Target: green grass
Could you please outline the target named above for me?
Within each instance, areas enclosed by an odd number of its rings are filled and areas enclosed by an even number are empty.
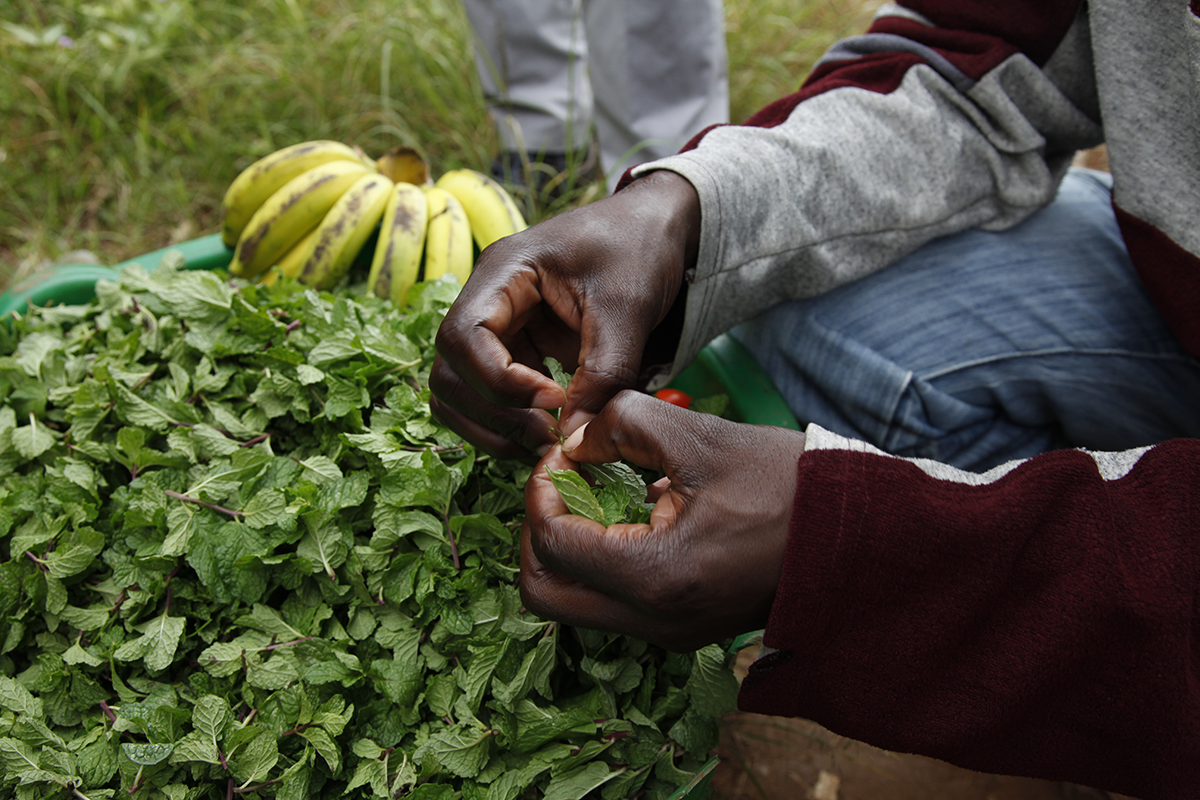
[[[296,141],[326,137],[358,145],[374,156],[399,143],[414,144],[428,155],[437,173],[457,166],[486,167],[496,146],[474,69],[466,18],[455,0],[109,0],[10,0],[0,24],[0,288],[71,250],[91,250],[106,264],[217,230],[220,199],[231,177],[258,157]],[[770,101],[794,90],[819,54],[836,38],[863,28],[871,0],[730,0],[726,5],[733,121],[739,121]],[[534,207],[534,218],[599,196],[600,186],[585,186],[557,204]]]

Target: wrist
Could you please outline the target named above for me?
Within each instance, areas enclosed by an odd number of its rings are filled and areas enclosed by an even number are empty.
[[[659,241],[668,243],[669,251],[661,260],[665,271],[664,302],[658,321],[648,337],[643,351],[637,386],[642,389],[656,375],[666,370],[673,361],[684,325],[688,283],[685,277],[695,269],[700,239],[701,209],[699,197],[695,187],[684,176],[669,170],[654,170],[625,185],[619,194],[641,206],[639,211],[648,210],[659,218]]]
[[[669,242],[673,242],[681,256],[678,278],[681,285],[684,273],[695,268],[698,255],[702,219],[699,195],[692,183],[680,174],[667,169],[658,169],[642,175],[625,186],[621,192],[631,199],[645,191],[653,193],[655,211],[660,214],[665,227],[664,234]]]

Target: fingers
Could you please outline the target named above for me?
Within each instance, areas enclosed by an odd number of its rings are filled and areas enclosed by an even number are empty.
[[[657,643],[671,650],[689,651],[709,642],[697,640],[635,598],[642,579],[628,568],[629,553],[638,551],[637,543],[655,535],[649,526],[618,525],[607,528],[584,518],[570,514],[545,472],[545,468],[568,468],[573,464],[556,448],[549,453],[526,484],[526,496],[530,511],[521,531],[521,594],[525,606],[540,616],[583,627],[624,633]],[[645,567],[647,559],[636,560]]]
[[[494,457],[517,459],[532,463],[535,453],[540,455],[558,441],[556,422],[550,414],[543,410],[500,406],[487,401],[439,358],[435,360],[430,379],[431,386],[438,386],[430,400],[430,408],[434,416],[453,431]]]
[[[575,614],[595,625],[625,625],[617,629],[637,635],[672,649],[689,649],[764,625],[780,578],[793,512],[797,461],[804,448],[803,433],[765,426],[741,425],[712,416],[688,411],[637,392],[623,392],[561,447],[552,448],[525,485],[529,546],[543,573],[529,585],[532,593],[546,589],[538,612],[556,619]],[[664,471],[669,480],[656,482],[647,493],[656,502],[648,524],[603,526],[569,512],[544,470],[616,460]],[[610,606],[569,586],[581,583],[618,605]],[[553,583],[547,571],[568,584]]]
[[[537,327],[538,306],[542,301],[537,273],[531,269],[505,259],[504,249],[488,248],[488,258],[482,257],[473,278],[462,291],[438,331],[436,342],[437,352],[450,368],[442,372],[439,379],[452,372],[471,385],[478,394],[493,404],[534,408],[558,408],[565,402],[565,393],[554,381],[540,372],[540,363],[534,367],[514,359],[508,338],[528,326]],[[435,393],[442,395],[446,386],[433,386]]]
[[[654,538],[659,528],[675,518],[679,509],[671,507],[678,499],[672,496],[664,496],[657,501],[666,507],[652,516],[652,524],[618,524],[606,527],[599,523],[571,513],[545,470],[577,469],[578,464],[567,457],[556,446],[539,463],[525,486],[527,522],[530,526],[533,550],[539,561],[560,575],[581,582],[633,608],[644,609],[643,596],[647,583],[652,583],[662,551],[663,537]]]
[[[526,431],[539,417],[521,419],[497,412],[496,408],[562,409],[562,429],[569,433],[595,415],[616,392],[635,386],[648,336],[675,304],[687,265],[694,262],[700,209],[696,193],[682,176],[656,171],[619,194],[547,220],[489,246],[440,327],[435,346],[445,365],[431,376],[430,387],[439,401],[439,415],[458,431],[496,452],[512,447],[502,440],[542,442],[542,434]],[[552,355],[576,374],[566,392],[543,372],[543,358]],[[527,432],[505,436],[502,428]],[[501,434],[499,440],[479,426]]]
[[[639,392],[627,391],[619,394],[587,425],[584,434],[578,428],[564,443],[563,452],[571,459],[585,463],[604,463],[625,460],[644,468],[666,473],[670,476],[702,451],[706,439],[711,439],[718,429],[733,424],[712,415],[699,415]]]
[[[605,315],[599,313],[586,317],[590,322],[581,333],[585,349],[580,355],[578,368],[572,377],[562,414],[563,432],[569,434],[600,412],[607,402],[622,390],[634,388],[639,374],[641,357],[649,331],[657,320],[608,320]]]
[[[520,588],[524,606],[539,616],[553,619],[572,625],[595,629],[626,632],[646,638],[644,634],[649,632],[649,620],[627,605],[592,587],[551,571],[536,556],[531,539],[529,523],[525,522],[521,532],[521,565]]]

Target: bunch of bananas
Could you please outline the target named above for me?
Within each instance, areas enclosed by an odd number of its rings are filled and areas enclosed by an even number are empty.
[[[450,170],[433,182],[427,161],[414,149],[400,146],[373,160],[360,150],[335,141],[316,140],[285,147],[255,162],[236,177],[224,196],[222,207],[222,239],[234,252],[229,273],[245,278],[273,281],[283,274],[319,289],[331,288],[349,272],[377,228],[378,232],[367,281],[369,290],[402,306],[417,280],[431,280],[450,272],[463,284],[473,269],[476,252],[500,238],[524,229],[527,225],[510,194],[490,177],[470,169]]]

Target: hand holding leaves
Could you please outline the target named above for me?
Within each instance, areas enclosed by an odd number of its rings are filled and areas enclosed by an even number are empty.
[[[538,614],[578,625],[628,633],[675,649],[693,649],[764,625],[778,584],[795,490],[795,464],[804,447],[803,434],[782,429],[737,424],[708,415],[696,415],[636,392],[622,392],[571,441],[571,449],[559,446],[544,458],[526,486],[527,517],[522,540],[522,597]],[[556,488],[551,471],[574,468],[578,463],[608,463],[622,459],[666,473],[669,479],[645,523],[605,525],[573,513]]]

